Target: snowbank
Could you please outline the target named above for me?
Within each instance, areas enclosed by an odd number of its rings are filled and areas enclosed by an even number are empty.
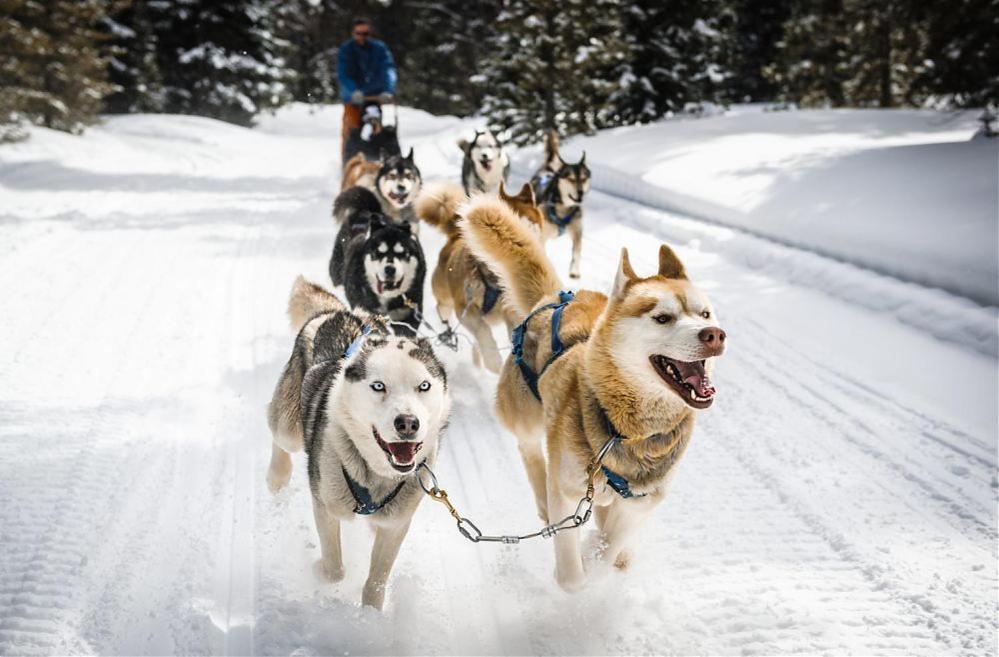
[[[586,150],[596,189],[646,204],[731,226],[919,284],[941,288],[988,305],[999,305],[997,253],[999,202],[999,140],[971,139],[977,127],[974,112],[953,114],[907,110],[847,110],[763,112],[751,107],[708,118],[670,121],[606,131],[594,137],[575,139],[563,149],[571,155]]]

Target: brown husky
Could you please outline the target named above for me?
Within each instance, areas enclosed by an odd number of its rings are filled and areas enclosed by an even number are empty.
[[[452,329],[454,317],[470,331],[476,342],[473,357],[477,366],[483,365],[492,372],[499,372],[502,360],[490,328],[503,321],[509,331],[520,321],[519,313],[503,301],[500,287],[495,275],[469,252],[457,227],[458,208],[468,200],[461,186],[448,183],[440,183],[427,187],[415,203],[416,215],[425,222],[436,227],[448,238],[440,252],[437,265],[432,276],[432,289],[437,302],[438,314],[446,329]],[[530,185],[525,184],[516,196],[507,195],[502,181],[499,185],[499,199],[518,216],[539,232],[544,221],[541,211],[536,205]]]
[[[364,157],[363,153],[358,153],[348,160],[343,169],[341,183],[341,192],[354,186],[362,186],[374,191],[375,187],[375,181],[380,167],[380,163],[376,161],[369,161]]]
[[[610,296],[582,289],[571,301],[557,292],[563,288],[536,235],[499,200],[480,198],[465,206],[459,225],[473,254],[495,271],[511,305],[527,320],[514,333],[515,352],[505,360],[498,383],[496,409],[502,423],[517,436],[521,453],[542,519],[556,521],[573,514],[586,489],[587,464],[609,439],[616,439],[603,461],[595,498],[595,515],[605,546],[600,557],[624,569],[630,559],[626,548],[639,527],[664,498],[668,482],[691,437],[697,411],[711,406],[715,390],[709,380],[713,359],[723,352],[725,339],[707,297],[688,280],[682,263],[667,245],[660,246],[658,273],[645,279],[636,275],[623,249]],[[556,580],[566,590],[576,590],[585,583],[579,532],[564,531],[556,534]]]

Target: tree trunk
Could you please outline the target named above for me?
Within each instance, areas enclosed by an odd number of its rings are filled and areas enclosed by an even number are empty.
[[[891,17],[890,8],[886,8],[880,22],[878,31],[879,47],[880,108],[888,108],[893,106],[892,73]]]
[[[556,80],[555,51],[553,45],[556,36],[555,32],[556,28],[555,21],[557,10],[553,4],[549,4],[545,11],[546,33],[548,40],[543,51],[545,66],[544,125],[546,132],[556,130],[555,115],[555,90]]]

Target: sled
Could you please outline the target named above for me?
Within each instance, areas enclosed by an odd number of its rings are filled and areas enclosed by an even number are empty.
[[[349,131],[344,149],[342,166],[358,153],[362,153],[365,159],[369,161],[379,161],[383,156],[401,155],[401,149],[397,138],[398,116],[398,107],[396,103],[392,103],[392,123],[387,125],[383,121],[384,117],[383,106],[377,102],[377,97],[373,96],[364,98],[365,103],[363,107],[362,124],[361,128],[353,128]]]

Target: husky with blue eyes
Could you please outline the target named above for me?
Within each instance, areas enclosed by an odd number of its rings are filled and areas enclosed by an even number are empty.
[[[293,352],[281,376],[268,409],[268,421],[273,436],[272,455],[266,483],[275,494],[289,483],[292,467],[290,453],[305,450],[308,457],[308,475],[322,558],[314,565],[317,577],[334,584],[345,577],[340,538],[340,523],[358,516],[373,527],[375,535],[369,574],[362,592],[362,604],[381,609],[384,603],[386,582],[423,492],[416,476],[420,464],[435,465],[440,436],[446,427],[450,408],[450,397],[445,370],[426,340],[393,336],[384,317],[350,310],[332,294],[299,276],[293,288],[288,311],[297,334]]]

